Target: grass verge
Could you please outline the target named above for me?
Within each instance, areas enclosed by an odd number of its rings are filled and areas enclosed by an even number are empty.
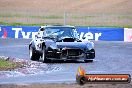
[[[64,24],[55,23],[57,24],[53,23],[44,23],[32,24],[18,23],[10,23],[4,22],[0,22],[0,25],[9,26],[36,26],[49,25],[62,25]],[[119,25],[103,25],[99,26],[95,25],[79,25],[71,24],[67,24],[69,25],[82,26],[96,27],[109,27],[122,28],[132,28],[132,25],[121,25],[123,26]]]
[[[0,71],[4,71],[11,70],[18,68],[18,67],[22,67],[22,64],[20,63],[7,60],[1,59],[0,57]]]
[[[17,22],[13,23],[1,22],[0,21],[0,25],[9,26],[37,26],[50,25],[62,25],[58,23],[54,24],[56,23],[45,23],[47,24],[44,23],[32,24],[19,23]]]

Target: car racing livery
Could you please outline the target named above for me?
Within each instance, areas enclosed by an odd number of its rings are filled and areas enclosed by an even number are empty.
[[[74,26],[70,26],[64,25],[65,26],[59,25],[47,25],[49,26],[44,26],[40,27],[40,28],[37,35],[32,40],[29,45],[29,51],[30,59],[33,60],[37,61],[50,62],[52,60],[77,60],[81,59],[85,61],[85,62],[89,61],[93,61],[93,60],[95,57],[94,43],[93,42],[80,40],[77,32]]]

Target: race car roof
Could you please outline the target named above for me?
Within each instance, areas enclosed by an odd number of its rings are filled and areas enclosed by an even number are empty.
[[[75,26],[65,25],[45,25],[47,26],[42,26],[39,28],[51,27],[73,27]]]

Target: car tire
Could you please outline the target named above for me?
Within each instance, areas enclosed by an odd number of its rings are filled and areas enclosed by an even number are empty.
[[[89,51],[92,52],[90,55],[86,55],[86,59],[94,59],[95,57],[95,51],[96,50],[92,49]]]
[[[95,51],[94,49],[91,49],[91,52],[94,52],[94,53],[92,53],[88,56],[86,56],[86,60],[83,61],[87,62],[93,62],[92,58],[93,60],[95,57]]]
[[[45,47],[44,45],[42,52],[42,56],[41,59],[42,57],[42,62],[45,63],[49,62],[49,61],[46,56],[45,53]]]
[[[95,51],[94,49],[91,49],[91,52],[94,52],[94,53],[90,54],[89,58],[90,56],[90,59],[94,59],[95,57]]]
[[[35,53],[35,52],[31,46],[30,45],[29,52],[30,60],[37,61],[38,61],[40,57],[41,56],[37,54],[39,53]]]

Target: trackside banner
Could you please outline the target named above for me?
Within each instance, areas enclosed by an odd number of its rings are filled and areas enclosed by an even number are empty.
[[[124,28],[124,41],[127,42],[132,42],[132,28]]]
[[[39,26],[0,26],[0,37],[5,38],[26,38],[24,39],[33,38],[35,36],[39,28]]]
[[[86,37],[86,39],[92,40],[96,40],[96,41],[100,40],[111,41],[123,41],[124,39],[124,28],[116,28],[102,27],[77,27],[78,34],[79,32],[80,34],[80,38],[85,37]]]
[[[127,35],[127,33],[125,34],[124,32],[124,28],[117,28],[101,27],[82,27],[76,26],[77,31],[79,35],[80,39],[82,39],[82,37],[85,37],[86,39],[98,41],[98,40],[109,41],[124,41],[124,35],[126,35]],[[24,39],[33,38],[35,36],[39,28],[39,26],[0,26],[0,37],[3,38],[26,38]],[[125,38],[126,41],[129,39]],[[125,31],[127,30],[126,28]],[[130,35],[129,36],[130,38]]]

